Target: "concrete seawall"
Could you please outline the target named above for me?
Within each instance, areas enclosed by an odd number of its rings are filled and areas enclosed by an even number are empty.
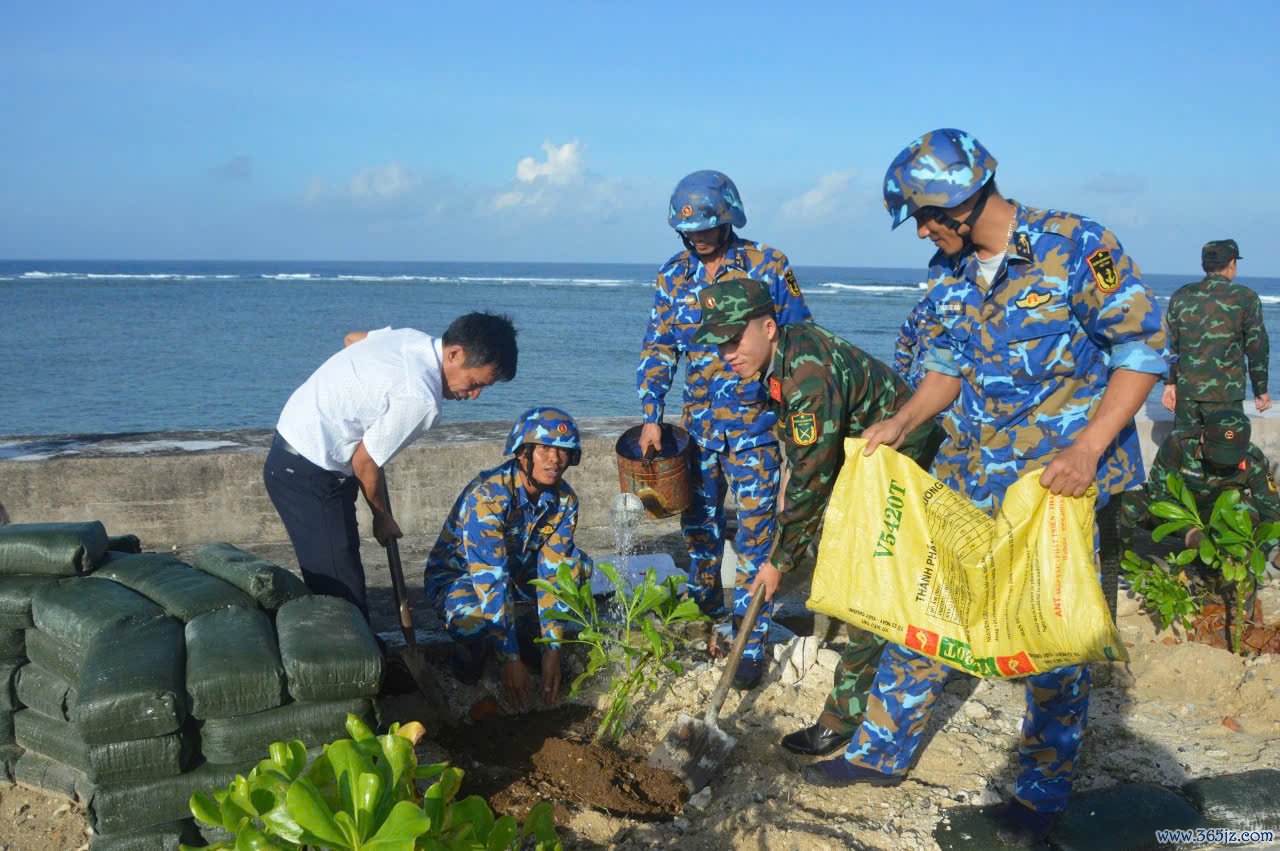
[[[18,437],[0,440],[0,501],[13,523],[68,520],[101,519],[113,533],[133,532],[153,547],[223,540],[244,544],[285,541],[285,534],[261,484],[261,470],[271,433],[238,431],[36,438]],[[442,424],[394,460],[388,470],[396,513],[409,533],[434,537],[461,488],[479,471],[499,463],[508,425],[499,422]],[[637,422],[629,418],[594,418],[581,421],[585,442],[582,464],[566,476],[581,498],[583,526],[605,527],[618,483],[613,447],[618,435]],[[1149,463],[1172,422],[1169,413],[1150,405],[1138,418],[1145,460]],[[1253,440],[1272,458],[1280,461],[1280,417],[1253,416]],[[369,519],[361,499],[361,527],[367,533]]]

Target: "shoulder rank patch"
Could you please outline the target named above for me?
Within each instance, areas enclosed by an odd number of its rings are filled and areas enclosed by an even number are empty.
[[[1031,291],[1014,302],[1015,306],[1025,309],[1033,309],[1045,305],[1053,299],[1053,294],[1045,292]]]
[[[1023,232],[1018,232],[1015,236],[1015,243],[1018,254],[1027,259],[1033,259],[1032,248],[1028,233]]]
[[[790,268],[784,274],[784,278],[786,282],[788,291],[793,297],[801,297],[801,290],[796,277],[794,273]]]
[[[769,396],[775,401],[782,402],[782,390],[780,380],[776,377],[770,376],[768,380]]]
[[[1099,248],[1087,260],[1097,289],[1104,294],[1114,293],[1119,287],[1119,280],[1111,253],[1108,248]]]
[[[793,439],[797,445],[804,446],[813,444],[817,440],[818,432],[815,413],[793,413],[790,418]]]
[[[1272,476],[1268,472],[1267,477],[1267,482],[1269,490],[1273,493],[1277,493],[1277,486]]]
[[[546,535],[551,535],[554,531],[554,526],[550,525],[544,525],[540,530],[541,534]]]

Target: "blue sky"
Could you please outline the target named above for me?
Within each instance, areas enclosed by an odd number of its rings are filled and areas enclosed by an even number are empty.
[[[1079,211],[1110,225],[1142,267],[1153,272],[1194,272],[1204,240],[1234,235],[1242,245],[1242,275],[1280,275],[1280,241],[1271,237],[1277,208],[1269,169],[1280,119],[1279,7],[1272,3],[1122,3],[1064,10],[1062,4],[558,3],[70,3],[10,4],[0,36],[0,258],[380,259],[658,262],[678,247],[664,221],[669,190],[687,171],[715,167],[735,178],[748,208],[746,235],[780,246],[799,265],[923,266],[930,252],[905,228],[891,234],[880,200],[882,174],[892,157],[919,132],[946,125],[969,129],[994,152],[1002,190],[1026,204]]]

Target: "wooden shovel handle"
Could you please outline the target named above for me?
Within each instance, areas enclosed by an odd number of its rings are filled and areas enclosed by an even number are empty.
[[[759,590],[753,597],[746,613],[738,628],[736,637],[720,680],[712,697],[705,718],[708,725],[715,726],[719,712],[727,696],[733,678],[738,668],[747,642],[764,603],[764,590]]]

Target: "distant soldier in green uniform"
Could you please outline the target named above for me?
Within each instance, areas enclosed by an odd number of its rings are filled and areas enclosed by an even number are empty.
[[[866,427],[894,413],[911,396],[911,388],[886,365],[811,321],[778,324],[770,291],[758,281],[740,277],[714,283],[700,292],[701,324],[694,336],[695,344],[715,346],[741,380],[757,377],[767,386],[768,405],[777,416],[776,429],[790,469],[769,559],[762,567],[749,593],[764,593],[767,601],[775,594],[783,574],[793,568],[814,537],[844,460],[843,439],[859,436]],[[850,628],[850,640],[835,673],[835,685],[816,724],[784,737],[782,745],[796,753],[822,755],[845,746],[860,720],[868,689],[874,676],[885,640],[864,631]],[[941,430],[932,419],[910,435],[899,450],[927,470],[942,437]]]
[[[1273,405],[1268,392],[1269,343],[1258,295],[1248,287],[1233,283],[1240,257],[1236,240],[1227,239],[1208,242],[1202,249],[1202,267],[1207,275],[1202,281],[1185,285],[1174,293],[1165,314],[1173,360],[1162,399],[1164,406],[1175,413],[1174,429],[1195,436],[1204,424],[1207,413],[1221,408],[1243,412],[1246,356],[1257,411],[1261,413]]]
[[[1173,431],[1159,449],[1143,489],[1125,493],[1118,529],[1124,546],[1132,550],[1138,530],[1150,530],[1163,521],[1150,515],[1149,506],[1158,501],[1177,501],[1169,493],[1165,480],[1170,473],[1179,473],[1196,500],[1201,518],[1207,521],[1218,496],[1229,487],[1241,492],[1242,502],[1255,513],[1255,521],[1267,522],[1280,521],[1280,499],[1268,459],[1258,447],[1250,442],[1251,430],[1249,418],[1240,412],[1222,409],[1208,413],[1206,426],[1198,436]],[[1188,547],[1198,544],[1198,530],[1191,530],[1181,543]]]

